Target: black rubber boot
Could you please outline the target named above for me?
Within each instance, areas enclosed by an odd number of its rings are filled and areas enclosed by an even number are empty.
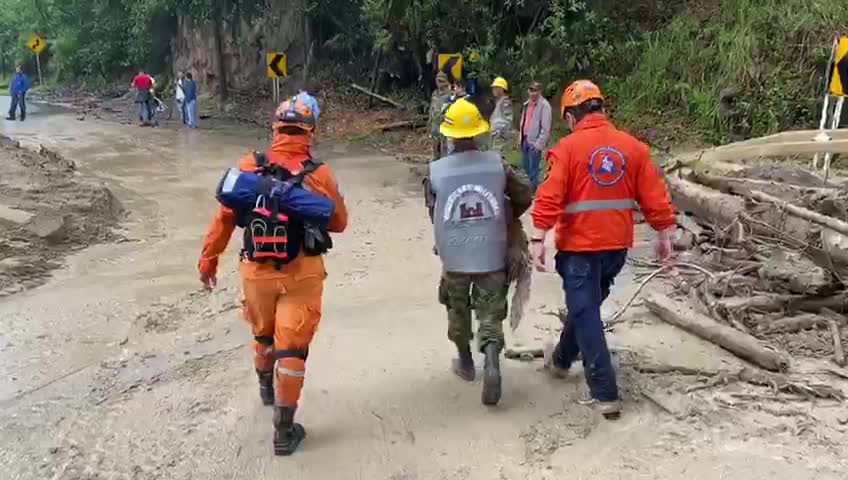
[[[475,368],[472,355],[471,350],[468,344],[464,345],[457,345],[458,354],[458,358],[453,360],[452,363],[453,372],[462,379],[472,383],[475,379]]]
[[[6,119],[7,120],[13,121],[17,119],[15,117],[10,115],[11,116],[7,116]]]
[[[274,454],[278,456],[288,456],[295,452],[300,443],[306,436],[306,432],[303,426],[294,422],[294,417],[296,408],[290,407],[282,407],[274,406],[274,437],[273,442],[274,450]]]
[[[269,406],[274,404],[274,392],[273,381],[274,375],[273,371],[263,372],[259,370],[256,370],[259,382],[259,392],[263,405]]]
[[[493,406],[499,402],[501,395],[501,377],[499,365],[500,346],[495,343],[488,343],[484,348],[485,359],[484,362],[484,374],[482,396],[482,404]]]

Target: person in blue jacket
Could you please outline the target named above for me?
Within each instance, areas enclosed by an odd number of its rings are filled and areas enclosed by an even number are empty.
[[[20,107],[20,120],[24,122],[26,115],[26,94],[30,87],[31,86],[29,78],[23,73],[21,67],[17,65],[16,69],[16,73],[12,80],[10,85],[11,105],[7,119],[8,120],[16,120],[16,111],[19,105]]]

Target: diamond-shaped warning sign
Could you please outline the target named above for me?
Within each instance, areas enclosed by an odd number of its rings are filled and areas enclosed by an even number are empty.
[[[831,75],[830,86],[830,91],[832,95],[839,96],[846,96],[848,91],[848,37],[842,37],[839,42],[835,53],[833,70]]]

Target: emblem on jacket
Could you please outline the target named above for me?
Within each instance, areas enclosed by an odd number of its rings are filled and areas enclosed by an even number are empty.
[[[591,155],[589,159],[588,167],[590,175],[597,184],[605,187],[612,186],[618,183],[624,176],[626,168],[626,157],[621,151],[613,147],[607,146],[603,146],[596,149]]]
[[[475,222],[494,218],[500,216],[501,208],[495,195],[481,185],[467,184],[456,189],[449,195],[444,208],[443,217],[443,222],[462,223]]]

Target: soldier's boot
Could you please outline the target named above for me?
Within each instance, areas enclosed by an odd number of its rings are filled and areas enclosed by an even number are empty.
[[[472,353],[469,345],[467,344],[463,345],[457,344],[458,358],[453,360],[452,363],[453,372],[458,376],[464,380],[472,383],[475,379],[475,368]]]
[[[274,454],[278,456],[288,456],[295,452],[300,443],[306,436],[306,431],[302,425],[294,422],[296,407],[286,407],[274,406],[274,436],[273,440]]]
[[[501,395],[501,377],[499,364],[500,346],[496,343],[487,343],[484,348],[485,359],[484,364],[482,399],[482,404],[493,406],[499,402]]]
[[[256,371],[259,383],[259,394],[264,406],[269,406],[274,404],[274,388],[273,384],[274,372],[270,371],[264,372],[257,369]]]
[[[6,120],[10,120],[12,121],[16,120],[16,118],[13,114],[9,114],[6,118]]]

